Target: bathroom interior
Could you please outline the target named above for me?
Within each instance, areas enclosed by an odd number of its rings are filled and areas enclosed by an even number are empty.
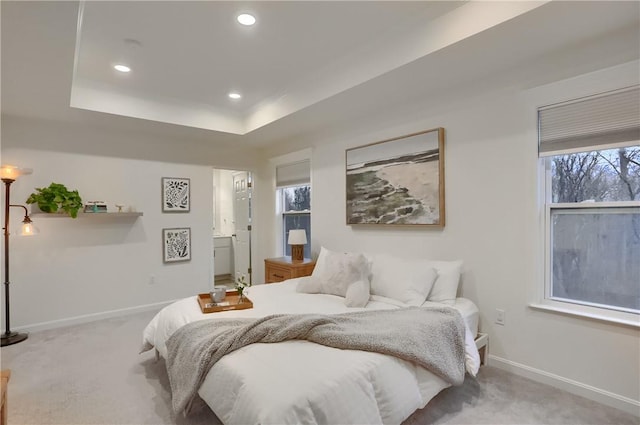
[[[213,212],[214,274],[215,284],[231,286],[243,273],[249,282],[251,278],[249,269],[251,254],[250,239],[251,209],[251,174],[245,171],[218,169],[213,169]]]

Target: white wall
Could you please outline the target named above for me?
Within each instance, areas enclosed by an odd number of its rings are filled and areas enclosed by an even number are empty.
[[[528,305],[534,301],[531,288],[540,285],[540,229],[537,180],[536,115],[525,92],[515,89],[507,89],[453,104],[417,105],[413,112],[395,111],[385,118],[375,117],[352,126],[336,136],[305,140],[312,148],[313,251],[317,254],[321,245],[338,250],[381,252],[413,258],[463,259],[465,263],[462,294],[476,302],[481,311],[481,330],[490,334],[491,363],[640,414],[640,334],[638,329],[576,317],[532,310]],[[441,230],[408,227],[394,228],[345,226],[345,149],[436,127],[445,127],[446,227]],[[625,71],[585,76],[580,85],[598,91],[598,81],[627,85],[629,78],[637,80],[638,62],[624,66]],[[506,326],[493,325],[497,307],[506,311]],[[562,84],[552,87],[555,95],[562,94]],[[281,146],[274,154],[282,154]],[[570,99],[571,91],[565,90]]]
[[[23,203],[34,188],[47,186],[53,181],[65,184],[70,189],[78,189],[85,200],[98,199],[107,201],[112,211],[115,200],[134,207],[145,214],[137,220],[95,217],[73,219],[34,216],[34,221],[42,233],[36,238],[12,238],[12,320],[15,325],[31,324],[164,301],[199,292],[205,292],[211,281],[211,247],[210,226],[212,210],[208,207],[211,195],[211,168],[207,167],[47,152],[14,149],[4,153],[5,160],[34,168],[34,174],[17,180],[12,195],[13,202]],[[191,212],[187,214],[162,214],[160,200],[160,179],[164,176],[191,178]],[[171,227],[191,227],[192,259],[188,263],[163,264],[161,229]]]
[[[33,217],[41,235],[31,238],[11,236],[11,328],[36,329],[73,322],[92,315],[102,317],[115,310],[134,310],[150,304],[161,303],[207,291],[213,279],[212,202],[213,165],[251,169],[256,168],[256,152],[239,149],[233,150],[187,139],[169,140],[137,134],[125,134],[75,125],[2,117],[2,162],[32,168],[33,174],[19,179],[12,186],[11,203],[23,203],[35,187],[47,186],[53,181],[65,184],[70,189],[78,189],[84,200],[105,200],[111,209],[116,202],[131,205],[145,214],[137,219],[46,218]],[[163,176],[191,178],[191,212],[187,214],[162,214],[161,209],[161,180]],[[170,227],[191,227],[192,257],[190,262],[163,264],[161,229]],[[18,229],[21,218],[20,212],[13,208],[11,229]],[[259,253],[253,264],[259,274],[263,272]]]

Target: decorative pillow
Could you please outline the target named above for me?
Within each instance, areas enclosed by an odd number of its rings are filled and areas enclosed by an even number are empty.
[[[345,303],[351,307],[364,307],[369,300],[368,271],[368,261],[362,254],[334,252],[322,247],[310,280],[298,283],[297,292],[312,293],[321,293],[341,296],[346,298]],[[349,291],[351,285],[357,286]]]
[[[366,306],[369,300],[370,296],[370,283],[368,279],[361,279],[349,285],[345,298],[345,305],[348,307],[362,307]]]
[[[437,276],[436,270],[432,267],[428,265],[426,261],[413,259],[412,260],[393,257],[385,255],[379,255],[374,258],[372,269],[371,294],[393,299],[414,306],[419,306],[423,304],[432,288]]]
[[[304,293],[315,294],[320,293],[321,287],[318,282],[314,280],[309,276],[300,278],[297,284],[296,289],[297,292]]]
[[[461,273],[463,264],[463,260],[457,260],[455,261],[428,261],[427,265],[436,269],[438,276],[434,284],[432,289],[427,298],[428,301],[437,302],[452,305],[455,303]]]

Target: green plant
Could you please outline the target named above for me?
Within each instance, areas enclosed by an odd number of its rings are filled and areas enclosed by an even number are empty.
[[[251,282],[246,282],[244,274],[239,277],[235,283],[235,287],[238,292],[239,295],[239,299],[240,303],[243,299],[244,295],[244,293],[243,293],[245,289],[252,286]]]
[[[82,208],[82,200],[77,190],[69,191],[63,184],[51,183],[49,187],[43,188],[36,188],[36,191],[32,193],[26,201],[27,204],[37,204],[41,211],[48,213],[56,213],[59,209],[69,214],[72,218],[76,218],[79,210]]]

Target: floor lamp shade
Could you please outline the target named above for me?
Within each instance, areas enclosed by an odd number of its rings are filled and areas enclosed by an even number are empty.
[[[293,229],[289,231],[288,244],[291,245],[292,260],[297,261],[302,261],[304,258],[304,245],[306,245],[307,241],[306,233],[304,229]]]
[[[24,175],[31,174],[33,169],[24,168],[20,168],[15,166],[9,165],[2,165],[0,168],[0,178],[4,181],[5,179],[9,179],[15,181],[19,176]]]
[[[4,236],[4,268],[5,308],[5,331],[1,336],[1,346],[5,346],[15,344],[24,341],[29,336],[25,333],[12,332],[10,328],[10,295],[9,290],[10,286],[9,249],[9,229],[10,207],[22,208],[24,211],[24,217],[21,231],[21,235],[32,235],[38,233],[29,217],[27,208],[22,205],[12,205],[10,202],[10,188],[12,183],[21,175],[31,174],[31,170],[8,165],[4,165],[0,167],[0,177],[5,187],[4,224],[3,232]]]

